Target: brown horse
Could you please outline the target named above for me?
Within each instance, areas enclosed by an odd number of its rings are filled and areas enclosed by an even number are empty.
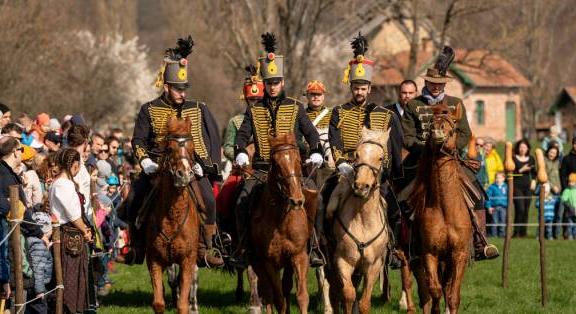
[[[466,177],[456,145],[458,135],[456,124],[463,114],[459,105],[451,114],[447,106],[441,104],[435,106],[430,135],[426,143],[425,153],[421,158],[413,192],[409,201],[415,212],[414,226],[418,240],[421,258],[420,265],[415,267],[415,272],[419,288],[420,305],[425,313],[440,313],[440,301],[443,294],[446,302],[447,312],[452,314],[457,313],[460,302],[460,289],[466,266],[470,256],[469,248],[471,243],[472,227],[465,195],[461,187],[462,178]]]
[[[380,194],[380,179],[383,168],[383,163],[387,150],[389,132],[363,129],[362,136],[356,150],[355,171],[354,178],[341,176],[327,206],[327,219],[331,221],[333,242],[329,247],[329,263],[327,269],[327,277],[330,283],[330,299],[334,312],[339,313],[342,304],[345,313],[351,314],[356,300],[356,290],[361,278],[363,281],[363,292],[358,304],[359,312],[363,314],[370,312],[372,291],[375,283],[379,276],[387,250],[388,236],[386,219],[385,215],[386,205]]]
[[[189,186],[196,183],[194,175],[192,171],[194,150],[192,139],[190,135],[190,120],[170,118],[167,123],[167,135],[165,141],[166,154],[161,160],[157,178],[157,196],[152,202],[146,230],[146,255],[147,263],[152,282],[154,298],[153,307],[155,313],[164,313],[165,309],[163,282],[163,270],[173,264],[178,264],[180,269],[179,278],[180,293],[177,304],[178,313],[183,314],[189,312],[189,298],[191,282],[194,275],[197,257],[200,224],[198,212],[196,206],[196,195]]]
[[[308,257],[307,244],[311,233],[316,206],[310,206],[316,203],[317,194],[313,192],[308,192],[302,188],[302,181],[301,160],[296,140],[294,134],[287,134],[269,138],[271,149],[271,167],[261,195],[251,213],[251,243],[255,253],[250,262],[258,277],[258,291],[261,297],[267,313],[272,313],[272,305],[280,314],[289,313],[290,294],[293,284],[293,274],[296,274],[297,287],[296,298],[301,313],[307,313],[309,298],[307,288]],[[285,269],[281,278],[281,269]]]

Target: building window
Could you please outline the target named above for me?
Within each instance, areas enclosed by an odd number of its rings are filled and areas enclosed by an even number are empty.
[[[476,124],[479,125],[484,125],[485,123],[485,104],[483,100],[477,100],[476,103]]]

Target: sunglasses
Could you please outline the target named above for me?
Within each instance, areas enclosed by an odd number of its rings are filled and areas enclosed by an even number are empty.
[[[23,153],[24,151],[24,147],[20,146],[21,147],[16,148],[16,151],[19,151]]]
[[[484,147],[484,144],[476,144],[476,146],[480,147]]]

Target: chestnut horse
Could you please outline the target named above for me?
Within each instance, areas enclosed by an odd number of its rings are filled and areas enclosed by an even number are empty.
[[[166,155],[161,159],[157,177],[157,196],[152,202],[146,229],[146,259],[152,282],[154,298],[153,307],[155,313],[164,313],[165,309],[163,282],[163,270],[173,264],[179,264],[179,281],[180,293],[177,304],[178,313],[183,314],[189,312],[189,298],[191,282],[195,272],[199,238],[200,221],[196,205],[197,197],[190,185],[196,184],[194,175],[192,171],[194,151],[193,143],[190,134],[190,120],[171,118],[167,122],[167,134],[165,140]]]
[[[328,221],[331,221],[333,243],[329,244],[329,260],[326,270],[328,280],[330,284],[330,300],[334,312],[338,313],[342,304],[346,313],[352,313],[356,297],[357,286],[363,278],[363,293],[358,304],[359,313],[370,313],[372,291],[383,265],[383,260],[387,252],[387,245],[389,240],[385,201],[380,195],[380,180],[386,155],[389,132],[372,130],[364,128],[362,132],[362,137],[356,149],[355,172],[353,179],[341,176],[328,204],[326,213]]]
[[[249,260],[258,277],[258,290],[267,313],[272,313],[273,304],[280,314],[290,313],[290,294],[293,284],[293,274],[296,275],[297,288],[296,297],[300,313],[307,313],[309,298],[307,287],[307,276],[309,260],[307,246],[312,230],[317,198],[315,191],[305,191],[302,186],[302,177],[301,160],[297,143],[294,134],[287,134],[274,137],[269,135],[271,167],[265,184],[258,200],[250,215],[250,229],[251,244],[254,250],[254,256]],[[281,269],[284,270],[281,278]]]
[[[466,177],[456,145],[458,135],[456,124],[464,113],[459,105],[452,113],[446,105],[440,104],[433,107],[434,116],[430,128],[430,135],[426,142],[425,152],[420,159],[414,189],[409,201],[415,212],[414,227],[418,241],[420,260],[419,264],[414,265],[419,288],[420,306],[425,313],[439,313],[441,296],[445,297],[447,313],[457,313],[460,302],[460,290],[466,266],[469,259],[472,227],[464,193],[461,187],[461,180]]]

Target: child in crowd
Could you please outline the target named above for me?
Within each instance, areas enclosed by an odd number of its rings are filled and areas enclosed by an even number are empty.
[[[28,250],[28,254],[34,278],[34,292],[36,297],[43,296],[28,306],[34,309],[34,313],[48,313],[46,301],[43,295],[47,290],[46,285],[48,285],[52,279],[53,259],[50,250],[51,243],[50,240],[52,233],[51,217],[49,207],[41,206],[36,206],[33,210],[32,217],[33,221],[41,226],[43,234],[42,240],[36,237],[27,237]]]
[[[572,224],[567,231],[567,238],[572,240],[576,238],[576,173],[571,173],[568,178],[568,188],[567,186],[561,195],[561,201],[564,208],[564,212],[565,220]]]
[[[550,184],[546,183],[543,185],[539,185],[536,190],[536,194],[538,197],[536,200],[536,207],[540,212],[541,208],[540,203],[540,198],[539,196],[543,189],[545,194],[544,201],[544,220],[546,225],[545,230],[545,235],[546,239],[551,240],[553,239],[553,230],[552,226],[548,225],[554,222],[555,210],[555,205],[557,201],[557,197],[551,193],[551,189]]]
[[[492,223],[497,225],[506,223],[506,216],[508,204],[508,187],[505,181],[505,176],[503,172],[497,172],[495,178],[495,182],[489,186],[487,192],[488,198],[485,203],[485,206],[492,217]],[[504,226],[492,226],[489,230],[489,236],[504,237]]]

